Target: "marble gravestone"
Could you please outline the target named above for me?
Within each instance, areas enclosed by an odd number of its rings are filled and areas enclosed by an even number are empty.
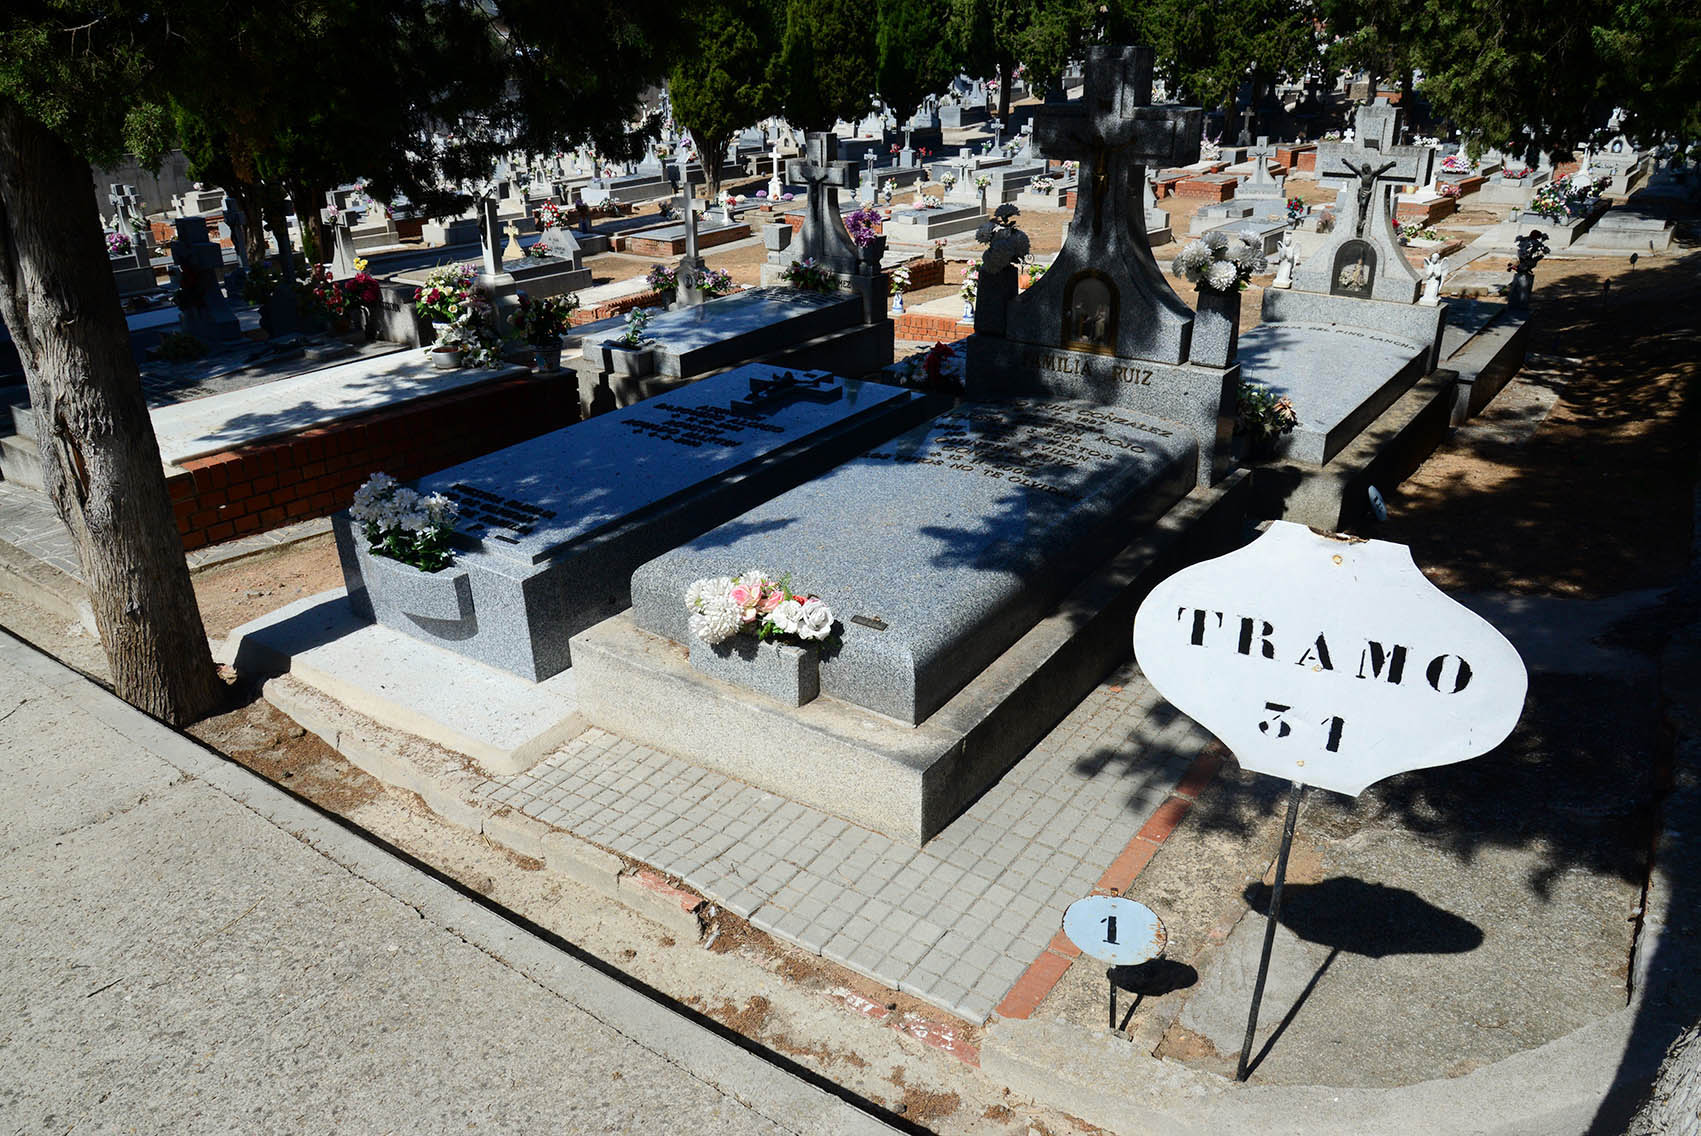
[[[642,567],[633,577],[633,618],[640,628],[683,645],[691,641],[681,596],[695,578],[739,573],[754,564],[776,575],[789,572],[794,586],[827,597],[845,625],[842,646],[820,662],[820,692],[911,725],[923,722],[1051,608],[1087,570],[1127,542],[1131,531],[1154,519],[1193,488],[1197,442],[1175,424],[1079,402],[1012,401],[964,404]]]
[[[1018,295],[1015,264],[991,248],[981,266],[973,337],[967,342],[966,393],[976,400],[1028,395],[1074,398],[1130,409],[1182,424],[1197,441],[1198,484],[1210,485],[1223,473],[1238,374],[1231,351],[1197,333],[1195,315],[1175,293],[1150,251],[1140,193],[1147,165],[1178,166],[1197,160],[1202,118],[1200,109],[1150,106],[1152,54],[1149,48],[1090,48],[1085,91],[1081,101],[1043,106],[1034,117],[1035,149],[1047,158],[1082,162],[1075,210],[1058,257],[1039,281]]]
[[[935,409],[936,399],[893,387],[750,364],[417,480],[420,493],[443,492],[460,504],[453,565],[431,574],[373,555],[345,512],[332,520],[349,600],[356,615],[530,680],[542,681],[570,666],[569,637],[628,606],[629,577],[639,564],[911,425]]]
[[[1249,148],[1247,152],[1253,164],[1251,175],[1236,188],[1236,199],[1266,200],[1270,199],[1285,200],[1285,176],[1271,177],[1267,162],[1276,156],[1276,147],[1270,144],[1268,137],[1259,136],[1256,145]]]
[[[1393,227],[1391,195],[1398,185],[1426,181],[1435,155],[1429,148],[1381,145],[1398,133],[1398,110],[1381,103],[1360,109],[1356,127],[1362,145],[1320,144],[1318,170],[1343,186],[1335,229],[1327,242],[1292,271],[1292,288],[1265,291],[1260,325],[1241,337],[1240,358],[1244,377],[1292,399],[1300,425],[1277,442],[1278,457],[1311,465],[1327,465],[1433,367],[1438,360],[1446,306],[1416,304],[1421,282],[1401,252]],[[1287,501],[1290,516],[1307,501],[1323,502],[1308,522],[1337,528],[1340,501],[1296,492]]]

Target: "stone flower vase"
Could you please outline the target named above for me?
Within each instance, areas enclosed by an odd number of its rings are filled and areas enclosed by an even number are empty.
[[[1198,303],[1192,334],[1189,361],[1194,364],[1224,369],[1235,359],[1237,350],[1241,294],[1238,288],[1225,293],[1201,286],[1198,291]]]
[[[791,707],[804,705],[819,696],[819,656],[816,647],[761,641],[750,635],[737,634],[722,643],[711,645],[693,637],[688,652],[692,668],[710,677],[755,691]]]
[[[458,347],[445,347],[439,346],[431,348],[429,353],[434,367],[441,370],[451,370],[460,368],[463,364],[464,354],[462,349]]]
[[[878,273],[881,261],[887,248],[888,238],[883,235],[876,236],[865,245],[858,246],[857,255],[860,269],[864,272],[870,274]]]
[[[1533,273],[1523,272],[1515,272],[1506,292],[1508,307],[1515,309],[1528,309],[1534,284]]]

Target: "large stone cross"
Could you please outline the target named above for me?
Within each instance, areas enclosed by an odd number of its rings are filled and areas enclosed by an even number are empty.
[[[1140,210],[1129,208],[1147,165],[1182,166],[1197,160],[1204,113],[1199,108],[1153,107],[1150,102],[1153,57],[1149,48],[1095,51],[1086,69],[1084,97],[1077,103],[1045,105],[1035,116],[1033,135],[1036,152],[1049,159],[1079,161],[1081,187],[1071,228],[1083,221],[1094,238],[1103,237],[1110,208],[1133,215],[1139,236],[1144,237],[1144,219]]]
[[[680,193],[680,205],[681,217],[684,227],[685,247],[683,256],[676,266],[676,301],[679,306],[696,306],[704,301],[701,285],[701,277],[706,267],[699,254],[697,226],[697,218],[692,191],[688,180],[681,178]]]
[[[805,158],[791,160],[787,165],[788,182],[807,186],[806,210],[797,245],[797,259],[810,258],[840,271],[850,271],[856,260],[856,250],[839,212],[838,194],[840,189],[854,189],[859,178],[853,162],[837,160],[837,136],[830,132],[807,134]]]

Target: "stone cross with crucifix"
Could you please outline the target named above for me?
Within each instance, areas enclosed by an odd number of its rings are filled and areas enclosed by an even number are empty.
[[[837,160],[837,136],[830,132],[811,132],[806,137],[805,158],[791,160],[787,166],[788,182],[807,186],[807,203],[799,238],[793,245],[793,260],[811,259],[837,272],[853,272],[857,259],[856,250],[840,214],[838,197],[840,189],[852,189],[858,184],[855,163]]]
[[[1081,291],[1088,276],[1100,283],[1085,290],[1109,308],[1101,350],[1122,357],[1182,363],[1187,357],[1193,313],[1174,292],[1152,256],[1146,234],[1142,192],[1147,167],[1183,166],[1197,160],[1203,117],[1201,109],[1150,105],[1153,54],[1149,48],[1091,47],[1082,100],[1042,106],[1034,117],[1033,148],[1042,158],[1080,162],[1076,207],[1060,254],[1043,278],[1009,306],[1008,336],[1033,342],[1059,341],[1059,313],[1089,303]]]
[[[1296,290],[1409,304],[1417,299],[1421,282],[1402,254],[1394,226],[1391,194],[1399,185],[1422,185],[1430,176],[1435,152],[1429,148],[1391,144],[1398,132],[1398,109],[1382,103],[1359,109],[1357,123],[1358,144],[1325,143],[1318,146],[1317,176],[1345,189],[1331,241],[1300,264],[1293,275]]]

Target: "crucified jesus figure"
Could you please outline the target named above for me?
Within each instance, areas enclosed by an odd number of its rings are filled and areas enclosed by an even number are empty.
[[[1360,183],[1357,194],[1358,214],[1354,237],[1363,238],[1368,217],[1368,208],[1377,183],[1381,176],[1396,165],[1397,161],[1389,161],[1374,168],[1368,160],[1361,166],[1355,166],[1349,161],[1343,161],[1343,165],[1350,171],[1359,177]]]

